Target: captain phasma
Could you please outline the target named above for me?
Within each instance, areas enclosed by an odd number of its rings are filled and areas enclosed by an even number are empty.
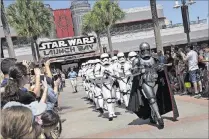
[[[134,112],[139,118],[146,119],[150,118],[150,122],[156,124],[158,123],[159,129],[164,128],[164,123],[163,119],[161,115],[162,115],[171,111],[173,111],[173,116],[175,120],[179,115],[175,100],[172,91],[171,93],[170,85],[168,84],[166,71],[163,65],[159,64],[157,58],[152,57],[151,54],[150,46],[148,43],[144,42],[139,45],[140,51],[140,56],[133,61],[133,66],[132,73],[134,77],[132,86],[131,95],[130,97],[128,109]]]

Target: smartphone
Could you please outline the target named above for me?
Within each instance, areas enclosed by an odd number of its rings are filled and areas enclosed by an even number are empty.
[[[30,72],[31,75],[35,75],[34,69],[33,68]]]
[[[54,80],[55,82],[58,78],[58,75],[54,75]]]
[[[41,84],[43,80],[44,82],[44,75],[40,75],[40,82]]]

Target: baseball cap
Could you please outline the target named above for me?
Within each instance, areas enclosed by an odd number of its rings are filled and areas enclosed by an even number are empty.
[[[3,108],[4,109],[9,108],[15,106],[21,106],[29,108],[32,112],[33,116],[38,116],[45,112],[47,107],[46,103],[35,101],[29,104],[30,105],[25,105],[21,103],[15,101],[11,101],[11,102],[6,103]]]

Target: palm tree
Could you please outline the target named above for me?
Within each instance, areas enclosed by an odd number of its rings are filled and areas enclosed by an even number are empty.
[[[14,58],[15,58],[15,54],[12,40],[10,32],[10,29],[8,24],[7,19],[5,15],[5,12],[3,0],[1,0],[1,17],[3,29],[6,40],[8,45],[8,49],[9,57]],[[3,55],[3,47],[1,45],[2,49],[1,52]]]
[[[101,0],[97,1],[93,7],[93,11],[92,12],[96,14],[102,21],[102,22],[104,25],[107,31],[107,35],[109,47],[111,56],[113,56],[113,50],[111,38],[110,30],[112,26],[116,23],[116,21],[120,20],[124,18],[125,14],[120,8],[117,3],[113,2],[110,1],[112,0]]]
[[[101,18],[97,16],[94,12],[93,13],[92,11],[84,15],[83,20],[82,28],[82,32],[83,34],[87,34],[93,32],[95,32],[97,36],[98,44],[100,51],[101,54],[103,51],[101,44],[100,35],[105,29],[105,27],[102,23],[102,22]]]
[[[152,17],[154,28],[155,41],[157,49],[158,50],[162,51],[163,53],[163,49],[161,36],[159,24],[157,11],[156,0],[150,0],[150,4],[151,8]]]
[[[36,43],[37,38],[40,37],[49,36],[50,32],[51,32],[52,24],[53,24],[51,12],[48,8],[44,6],[43,2],[39,1],[29,0],[16,0],[14,4],[9,5],[6,12],[9,24],[15,29],[18,35],[18,36],[23,37],[29,38],[31,41],[31,47],[34,60],[35,61],[36,61],[36,57],[35,50],[38,52],[37,48]],[[40,58],[39,54],[38,53],[38,58]]]

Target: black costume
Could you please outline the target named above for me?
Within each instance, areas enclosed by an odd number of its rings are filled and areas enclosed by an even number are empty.
[[[148,43],[142,43],[140,46],[141,53],[139,57],[133,62],[133,70],[132,72],[134,76],[133,81],[131,93],[129,103],[128,109],[136,114],[139,118],[146,119],[150,118],[151,123],[158,123],[161,129],[162,128],[164,127],[164,123],[162,117],[160,116],[171,111],[175,112],[173,116],[175,119],[180,116],[179,115],[174,96],[171,89],[170,90],[170,85],[168,81],[168,77],[165,73],[167,72],[165,68],[161,65],[159,63],[157,59],[151,56],[150,47]],[[156,89],[156,95],[155,92],[155,87]]]

